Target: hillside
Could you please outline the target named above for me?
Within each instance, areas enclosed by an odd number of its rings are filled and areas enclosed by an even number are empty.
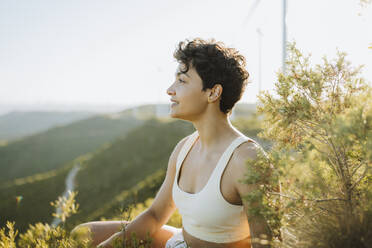
[[[94,113],[88,112],[12,112],[7,114],[0,116],[0,140],[5,140],[9,141],[42,132],[54,127],[66,125],[74,122],[88,118],[94,115]]]
[[[244,103],[237,103],[233,110],[232,117],[231,119],[233,120],[241,118],[248,118],[252,116],[253,114],[257,112],[256,108],[256,104]]]
[[[64,191],[65,186],[64,182],[69,170],[72,168],[73,163],[72,162],[58,169],[24,178],[17,179],[16,181],[11,184],[3,185],[0,188],[0,227],[3,227],[7,221],[16,221],[16,226],[21,232],[27,229],[29,224],[39,222],[39,221],[49,223],[52,219],[52,214],[55,210],[49,203],[53,201]]]
[[[6,114],[0,116],[0,146],[3,146],[12,141],[43,132],[54,127],[67,125],[71,123],[91,117],[95,115],[93,112],[63,112],[57,111],[39,112],[35,111],[33,112],[13,112]],[[131,112],[133,116],[138,119],[147,119],[156,117],[158,118],[169,117],[169,104],[150,104],[148,105],[142,105],[125,110],[112,115],[110,116],[120,115],[127,112]],[[238,103],[234,109],[232,116],[232,119],[249,116],[257,110],[255,104]]]
[[[157,118],[169,118],[170,104],[150,104],[148,105],[142,105],[131,109],[132,113],[136,118],[143,119],[147,119],[156,117]],[[232,121],[233,120],[241,118],[248,118],[253,115],[256,111],[256,104],[240,103],[238,103],[234,108],[231,117]]]
[[[29,176],[37,173],[44,172],[55,169],[83,154],[95,150],[105,143],[110,142],[117,138],[125,135],[125,133],[142,122],[129,114],[125,116],[122,114],[120,118],[117,117],[113,118],[108,115],[99,115],[64,126],[52,128],[42,133],[36,134],[23,139],[8,143],[8,145],[0,147],[0,181]]]

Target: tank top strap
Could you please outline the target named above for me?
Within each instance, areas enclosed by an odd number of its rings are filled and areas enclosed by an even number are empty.
[[[243,143],[250,140],[249,138],[242,136],[237,138],[236,138],[228,147],[220,158],[217,164],[215,169],[215,173],[216,173],[213,178],[214,182],[212,183],[217,183],[218,188],[219,190],[220,186],[221,177],[233,153],[236,148]]]
[[[189,152],[191,148],[195,142],[198,137],[198,133],[196,130],[195,132],[191,134],[187,140],[186,140],[179,153],[177,158],[176,171],[178,171],[183,161]]]

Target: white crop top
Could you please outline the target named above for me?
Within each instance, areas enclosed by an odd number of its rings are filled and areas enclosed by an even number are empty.
[[[178,184],[179,172],[185,158],[191,149],[198,137],[198,132],[196,131],[185,142],[177,158],[176,173],[172,191],[174,201],[182,217],[183,228],[186,232],[199,239],[211,242],[220,243],[227,243],[242,240],[250,235],[248,223],[246,214],[242,205],[233,205],[225,200],[220,190],[220,181],[224,170],[235,148],[241,144],[249,140],[247,137],[242,136],[235,139],[223,153],[204,188],[199,192],[194,194],[188,193],[180,189]]]

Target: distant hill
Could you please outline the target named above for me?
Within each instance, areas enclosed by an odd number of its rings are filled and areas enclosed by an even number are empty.
[[[71,113],[66,115],[54,113],[44,113],[40,112],[30,113],[14,113],[0,116],[0,133],[5,132],[7,137],[11,136],[11,132],[21,134],[21,129],[25,130],[26,127],[35,126],[34,132],[39,127],[51,124],[53,119],[60,122],[68,120],[73,123],[56,125],[46,130],[15,140],[3,142],[0,138],[0,182],[17,178],[24,177],[54,169],[85,153],[93,151],[100,147],[103,143],[112,141],[117,138],[124,136],[128,130],[139,125],[148,119],[156,117],[157,115],[168,117],[169,110],[167,104],[163,105],[143,105],[128,109],[115,113],[95,115],[89,117],[89,113],[85,113],[88,118],[72,122],[73,117],[78,118],[83,118],[84,113],[78,114]]]
[[[170,104],[151,104],[147,105],[143,105],[136,107],[131,108],[131,111],[132,109],[134,115],[138,118],[144,119],[148,119],[152,117],[163,118],[169,118]],[[238,103],[234,108],[231,117],[231,119],[242,118],[249,118],[252,114],[256,113],[256,104],[242,103]]]
[[[0,146],[13,140],[36,134],[57,126],[62,126],[97,115],[93,112],[82,111],[78,112],[44,111],[20,112],[12,112],[4,115],[0,115]],[[110,115],[114,116],[125,112],[132,111],[134,118],[147,119],[157,117],[169,117],[170,104],[149,104],[147,105],[142,105],[119,112]],[[255,104],[238,103],[234,109],[232,116],[232,119],[238,118],[243,116],[246,117],[250,115],[256,111],[256,107]]]
[[[246,103],[239,103],[234,107],[232,115],[232,119],[243,118],[248,118],[252,116],[252,114],[256,113],[257,112],[256,108],[256,104]]]
[[[111,142],[117,138],[125,135],[129,130],[143,122],[143,121],[133,117],[130,111],[120,113],[120,116],[102,115],[95,116],[63,126],[49,129],[45,132],[26,137],[26,138],[9,143],[5,146],[0,147],[0,182],[6,180],[33,175],[33,174],[55,169],[83,154],[95,150],[107,142]]]
[[[66,125],[79,120],[85,119],[96,114],[88,112],[13,112],[0,116],[0,140],[6,140],[8,141],[21,138],[30,135],[41,132],[53,127],[58,126]]]

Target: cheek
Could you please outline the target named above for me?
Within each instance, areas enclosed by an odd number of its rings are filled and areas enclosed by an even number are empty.
[[[205,101],[203,101],[203,99],[199,97],[198,98],[194,96],[195,97],[190,98],[185,101],[180,103],[179,108],[179,110],[186,114],[198,114],[204,111],[207,105]]]

